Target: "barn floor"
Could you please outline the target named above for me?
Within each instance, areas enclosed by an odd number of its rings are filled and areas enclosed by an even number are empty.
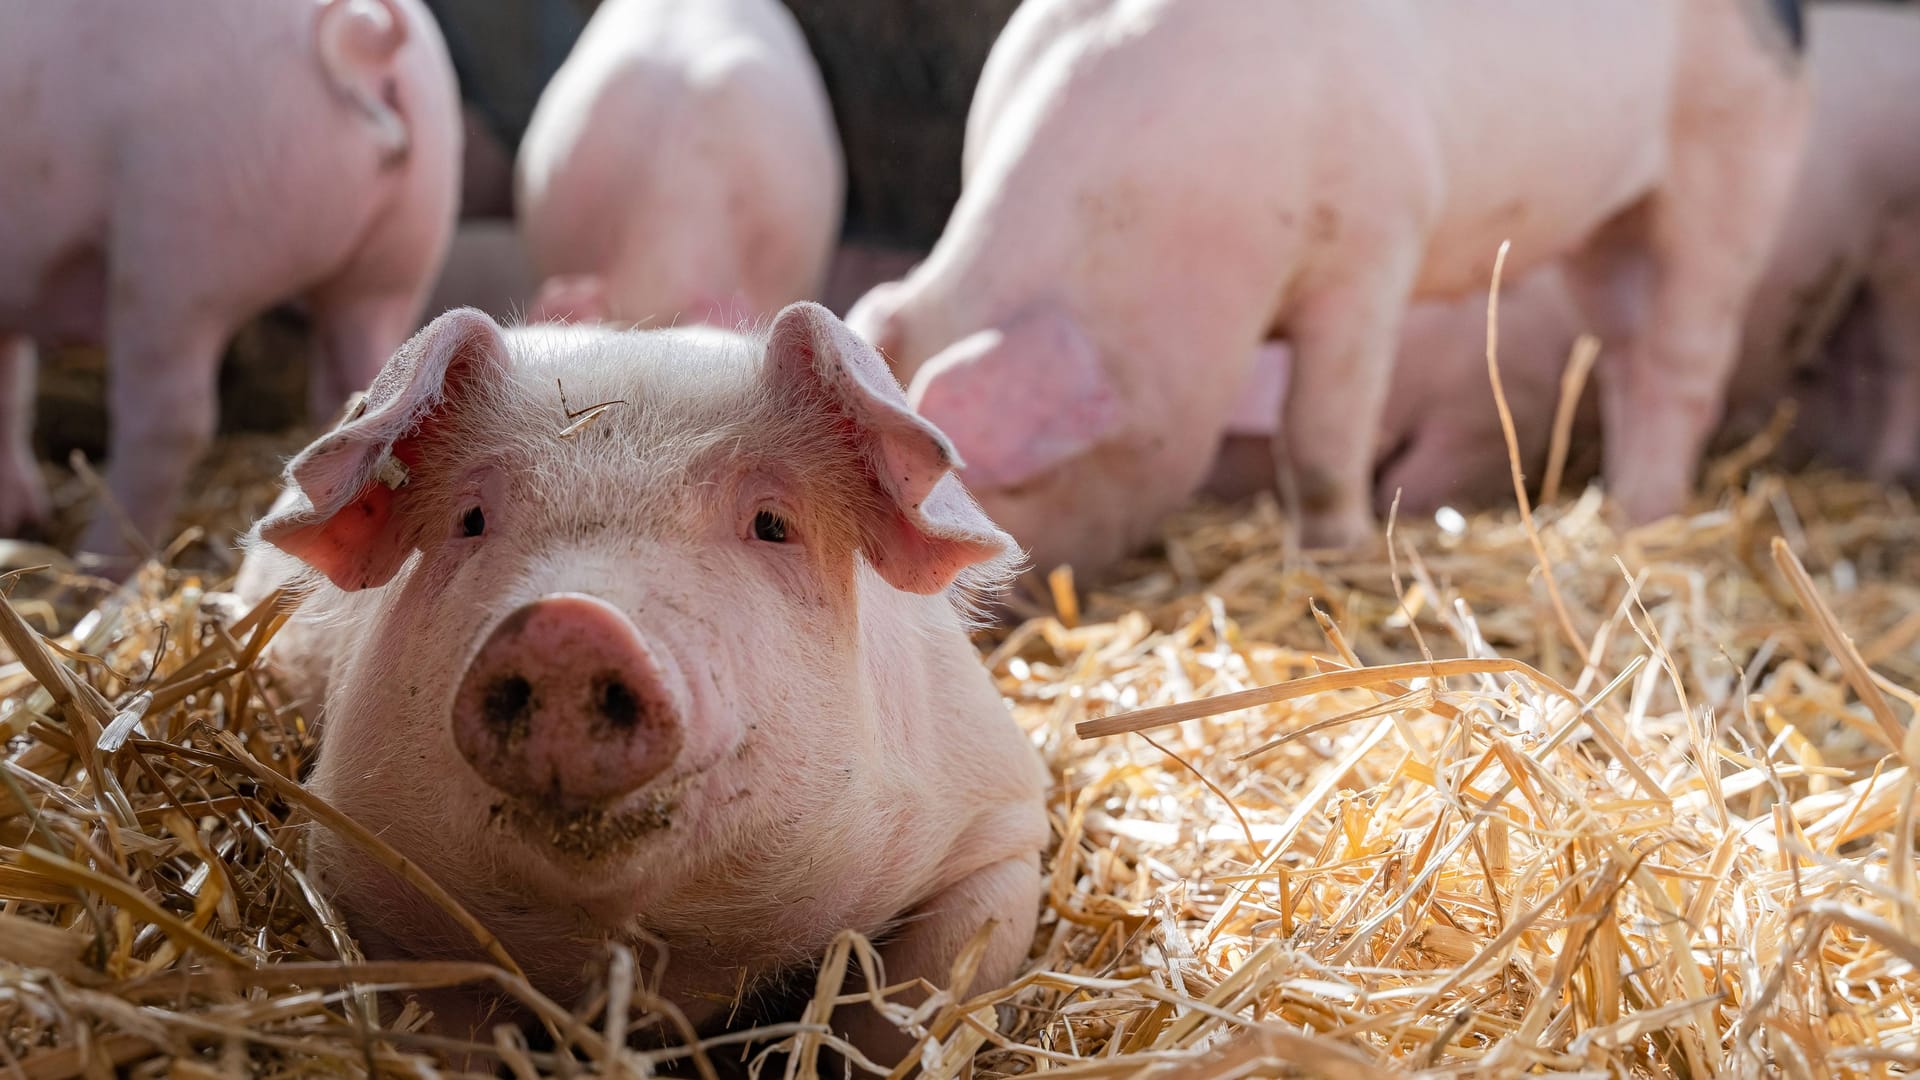
[[[1053,769],[1051,885],[1027,976],[1011,988],[974,997],[937,995],[915,1012],[927,1076],[1311,1075],[1892,1076],[1920,1066],[1920,890],[1916,888],[1913,712],[1920,686],[1920,515],[1905,495],[1830,476],[1782,477],[1751,469],[1751,454],[1720,463],[1693,515],[1620,536],[1606,527],[1596,493],[1538,510],[1530,531],[1513,512],[1393,526],[1390,546],[1338,559],[1290,551],[1272,503],[1192,511],[1112,586],[1081,593],[1061,574],[1017,599],[1031,619],[981,638],[982,655]],[[229,442],[184,520],[203,535],[117,593],[44,571],[18,579],[0,629],[20,663],[0,668],[0,715],[15,748],[0,800],[1,1061],[26,1076],[151,1075],[431,1074],[434,1047],[403,988],[484,977],[543,1011],[561,1049],[500,1044],[516,1075],[634,1075],[672,1060],[685,1076],[740,1069],[738,1040],[687,1051],[615,1053],[605,1032],[661,1022],[591,1002],[574,1015],[484,965],[340,965],[356,948],[300,869],[297,822],[351,829],[291,782],[313,742],[254,658],[279,619],[266,609],[233,621],[202,601],[230,569],[228,538],[271,500],[270,475],[296,440],[253,437]],[[820,1068],[816,1033],[791,1026],[768,1034],[800,1052],[766,1067]],[[88,485],[70,476],[56,489],[71,529]]]

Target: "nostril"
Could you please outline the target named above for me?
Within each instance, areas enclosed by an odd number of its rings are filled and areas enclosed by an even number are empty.
[[[595,681],[593,696],[594,705],[600,715],[616,728],[624,730],[633,728],[639,721],[641,710],[640,698],[620,676],[612,672],[603,672]]]
[[[592,597],[557,593],[522,606],[504,617],[469,660],[452,704],[451,733],[457,749],[482,781],[511,794],[538,799],[560,798],[570,805],[613,799],[634,791],[678,761],[687,709],[682,703],[684,688],[668,655],[651,650],[624,613]]]
[[[533,707],[533,689],[529,681],[519,674],[512,674],[495,680],[488,688],[483,699],[483,715],[488,725],[502,738],[510,741],[524,737],[529,732]]]

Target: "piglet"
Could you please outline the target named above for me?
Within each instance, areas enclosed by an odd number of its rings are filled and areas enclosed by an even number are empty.
[[[1657,518],[1682,504],[1731,369],[1741,310],[1755,283],[1787,196],[1806,114],[1796,6],[1788,0],[1500,0],[1471,4],[1297,0],[1028,0],[994,45],[969,120],[962,194],[939,244],[902,283],[879,287],[848,318],[895,362],[913,403],[957,441],[982,504],[1047,566],[1064,561],[1093,572],[1137,544],[1200,486],[1257,349],[1274,337],[1289,341],[1295,359],[1282,430],[1309,545],[1354,545],[1371,536],[1370,477],[1402,322],[1409,302],[1484,289],[1499,243],[1513,241],[1509,275],[1561,256],[1583,312],[1618,349],[1603,372],[1609,493],[1629,520]]]
[[[787,302],[819,296],[839,227],[844,179],[840,147],[823,83],[797,23],[778,0],[605,0],[539,100],[517,160],[517,206],[531,257],[545,284],[529,311],[530,319],[606,320],[624,323],[710,322],[722,326],[769,316]]]
[[[1814,83],[1813,120],[1790,206],[1768,268],[1750,307],[1737,379],[1731,384],[1727,420],[1735,435],[1749,435],[1766,423],[1780,399],[1798,389],[1816,408],[1802,413],[1804,438],[1831,457],[1856,463],[1878,480],[1920,479],[1920,11],[1886,4],[1834,3],[1812,7],[1808,15],[1809,55]],[[1862,319],[1866,342],[1845,341],[1840,351],[1878,353],[1872,362],[1879,383],[1871,445],[1854,447],[1866,426],[1861,415],[1821,415],[1833,394],[1845,397],[1845,388],[1829,384],[1824,367],[1840,375],[1842,358],[1829,349],[1844,318]],[[1863,307],[1852,300],[1861,289],[1872,295]]]
[[[104,341],[109,368],[108,488],[137,532],[155,539],[167,525],[188,471],[215,431],[217,370],[224,343],[245,320],[279,301],[304,300],[314,316],[321,354],[313,368],[310,404],[316,419],[332,416],[411,332],[444,254],[457,208],[461,146],[455,78],[438,30],[418,0],[328,0],[305,3],[211,0],[184,6],[88,0],[0,5],[0,194],[0,533],[11,534],[46,514],[46,498],[28,448],[34,357],[31,342]],[[97,511],[81,547],[116,555],[129,546],[115,517]]]
[[[966,632],[972,603],[1004,578],[1017,551],[963,490],[946,437],[912,412],[879,356],[821,306],[790,305],[759,338],[702,327],[638,332],[552,324],[504,330],[476,310],[454,310],[421,331],[384,368],[357,414],[304,450],[287,468],[288,496],[255,528],[248,579],[256,591],[284,582],[305,593],[298,673],[324,694],[324,728],[312,786],[446,885],[556,1000],[578,996],[605,941],[667,950],[663,993],[702,1028],[724,1020],[730,1001],[814,960],[844,927],[882,938],[887,980],[945,981],[956,953],[992,920],[974,990],[1008,981],[1028,952],[1040,897],[1044,770],[974,654]],[[468,956],[475,945],[414,891],[334,835],[318,833],[312,860],[374,956]],[[863,1004],[836,1018],[869,1055],[898,1054],[902,1035]],[[479,1019],[476,999],[439,999],[443,1025],[462,1034]]]
[[[1778,454],[1786,465],[1814,460],[1861,470],[1879,481],[1913,480],[1920,464],[1920,62],[1920,13],[1882,4],[1833,4],[1815,7],[1808,16],[1808,61],[1814,85],[1812,122],[1787,211],[1742,324],[1741,343],[1714,445],[1725,448],[1759,434],[1788,397],[1799,405],[1798,422]],[[1414,304],[1404,321],[1375,455],[1377,505],[1400,495],[1402,510],[1425,513],[1442,504],[1483,505],[1511,497],[1510,465],[1485,373],[1486,293]],[[1510,280],[1499,307],[1502,381],[1513,412],[1525,474],[1539,479],[1570,346],[1586,324],[1562,267],[1547,266]],[[1275,378],[1292,363],[1284,344],[1260,354],[1245,384],[1208,486],[1217,495],[1236,497],[1272,480],[1270,436],[1284,395]],[[1575,414],[1574,437],[1584,445],[1600,436],[1599,412],[1588,406]],[[1603,358],[1617,343],[1603,340]]]

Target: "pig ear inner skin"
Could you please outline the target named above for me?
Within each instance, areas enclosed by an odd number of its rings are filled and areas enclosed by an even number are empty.
[[[904,591],[931,596],[954,587],[968,595],[998,589],[1015,570],[1019,554],[1011,539],[980,510],[953,472],[960,463],[943,433],[911,410],[900,387],[875,349],[820,305],[804,302],[790,305],[776,317],[767,343],[766,373],[781,407],[818,411],[836,418],[832,427],[856,449],[874,498],[855,498],[860,552],[883,580]]]
[[[1001,489],[1020,487],[1111,438],[1122,422],[1120,400],[1095,349],[1072,319],[1053,311],[1038,311],[961,339],[934,356],[915,376],[908,397],[918,413],[952,434],[966,450],[965,480],[977,487]]]
[[[301,560],[343,590],[354,591],[386,585],[417,545],[422,524],[406,512],[410,472],[417,466],[423,437],[445,421],[460,399],[504,378],[509,360],[499,326],[484,313],[467,307],[441,315],[400,348],[378,374],[355,415],[308,446],[286,467],[285,484],[301,496],[259,522],[249,542],[270,544]]]

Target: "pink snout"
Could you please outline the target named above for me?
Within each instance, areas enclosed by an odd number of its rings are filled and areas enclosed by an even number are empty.
[[[483,780],[506,793],[528,797],[559,798],[571,803],[608,801],[635,790],[671,766],[681,747],[686,711],[683,692],[625,615],[599,599],[579,594],[558,594],[540,598],[513,611],[494,628],[469,664],[455,698],[452,721],[455,744]]]

